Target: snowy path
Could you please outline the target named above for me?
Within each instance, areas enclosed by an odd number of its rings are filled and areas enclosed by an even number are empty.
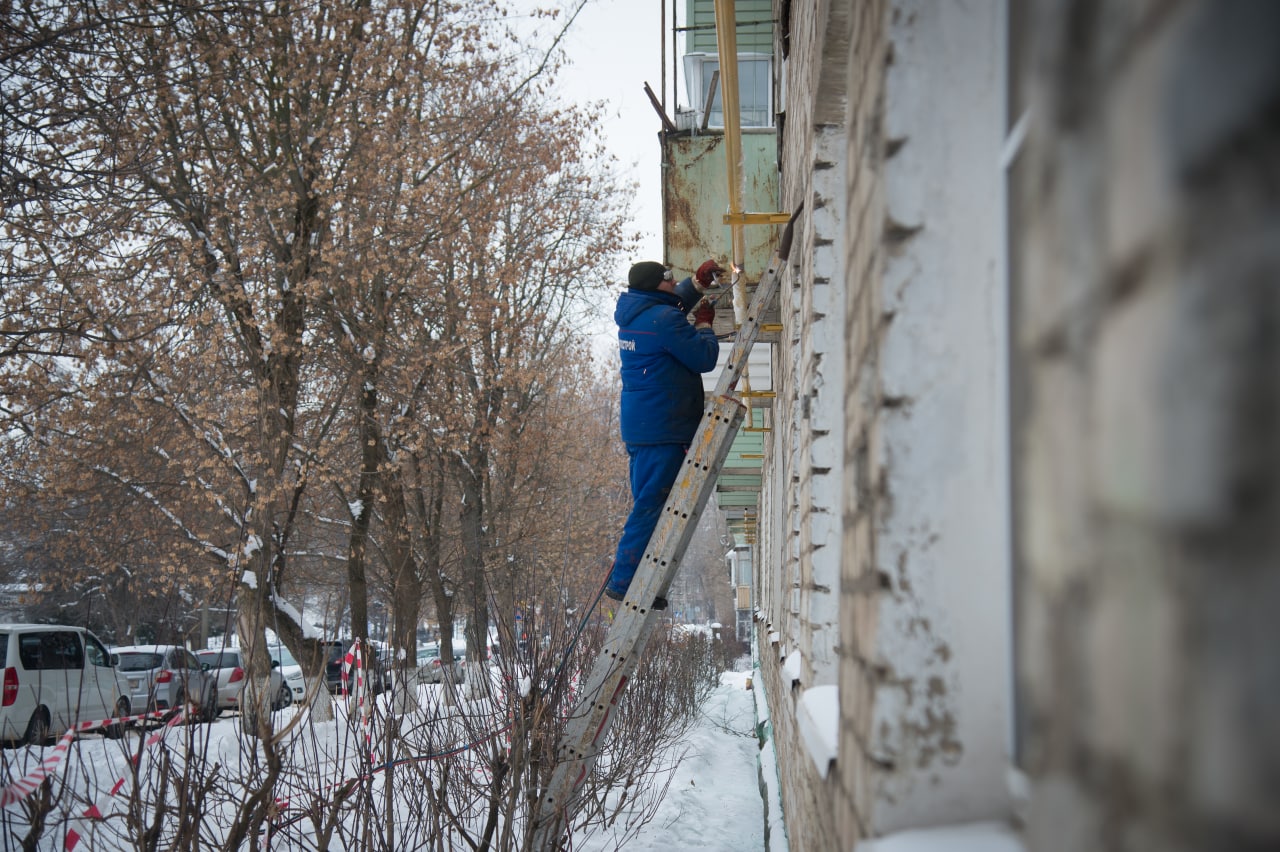
[[[680,748],[687,750],[655,819],[625,845],[626,852],[669,852],[673,850],[715,850],[719,852],[764,850],[764,807],[758,782],[758,742],[755,736],[755,712],[752,692],[746,688],[748,673],[726,672],[704,707],[703,717]],[[574,849],[583,852],[603,852],[614,849],[612,838],[599,837],[574,843]]]

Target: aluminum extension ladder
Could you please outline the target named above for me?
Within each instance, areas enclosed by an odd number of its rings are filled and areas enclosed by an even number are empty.
[[[577,796],[594,767],[616,708],[659,619],[651,604],[659,595],[665,598],[747,408],[731,394],[740,378],[747,358],[759,334],[761,315],[775,293],[789,253],[795,220],[794,214],[785,228],[778,249],[756,289],[714,393],[629,588],[590,673],[580,699],[567,721],[548,787],[539,802],[534,829],[534,850],[549,852],[563,847]]]

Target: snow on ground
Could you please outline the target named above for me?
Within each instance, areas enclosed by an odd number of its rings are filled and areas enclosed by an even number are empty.
[[[749,673],[725,672],[704,706],[699,720],[676,749],[677,767],[654,819],[625,841],[625,852],[681,850],[765,850],[765,814],[759,778],[760,754],[755,733],[757,717],[753,692],[747,685]],[[129,777],[130,755],[150,751],[140,743],[149,734],[134,729],[124,741],[112,741],[95,734],[82,737],[53,774],[70,787],[81,804],[64,803],[62,813],[79,817],[94,799],[116,829],[95,820],[72,819],[50,828],[40,848],[62,850],[69,828],[81,832],[89,849],[106,851],[124,848],[118,834],[122,800],[106,793],[117,779]],[[350,735],[352,726],[360,726],[337,702],[334,722],[307,724],[292,733],[306,742],[308,754],[328,769],[313,767],[313,775],[295,778],[277,790],[288,816],[295,815],[308,797],[298,783],[322,787],[334,778],[357,775],[364,763],[352,744],[363,737]],[[232,774],[252,770],[255,748],[246,749],[236,717],[222,717],[210,725],[179,726],[164,732],[166,739],[180,742],[189,735],[196,736],[192,744],[206,754],[202,766],[214,761]],[[36,767],[49,750],[19,748],[4,750],[4,776],[10,782]],[[25,833],[26,822],[19,807],[0,809],[0,832],[11,842]],[[618,839],[598,831],[595,837],[575,837],[574,852],[610,852],[618,847]],[[298,824],[273,840],[272,849],[288,849],[306,827]],[[307,721],[301,706],[280,712],[280,721]],[[786,849],[775,837],[769,849]]]
[[[655,819],[625,845],[626,852],[668,852],[673,849],[735,851],[765,850],[764,828],[765,818],[759,780],[759,750],[755,732],[756,717],[753,693],[747,686],[749,672],[726,672],[704,707],[702,717],[681,747],[685,752]],[[612,839],[604,835],[590,839],[576,839],[573,848],[585,852],[604,852],[615,848]]]
[[[768,723],[768,707],[756,703],[764,697],[757,676],[754,690],[748,685],[752,672],[725,672],[702,709],[701,718],[675,749],[676,769],[654,819],[626,839],[603,832],[575,837],[571,847],[576,852],[667,852],[671,850],[712,850],[716,852],[786,852],[788,846],[777,792],[776,759],[770,746],[761,751],[756,735],[757,723]],[[129,777],[130,754],[137,755],[146,733],[134,729],[124,741],[112,741],[95,734],[82,737],[54,775],[78,791],[81,804],[63,812],[72,818],[51,826],[39,848],[52,852],[63,849],[68,830],[81,831],[90,850],[112,852],[132,847],[118,838],[122,801],[103,794],[117,779]],[[354,777],[367,762],[353,747],[361,724],[337,701],[334,720],[298,731],[313,758],[329,769],[282,784],[281,793],[287,816],[298,815],[308,795],[296,786],[298,782],[322,788],[334,778]],[[862,842],[858,852],[917,852],[1022,852],[1024,845],[1008,826],[996,823],[977,823],[903,832]],[[251,750],[246,752],[236,716],[224,717],[212,724],[195,727],[196,741],[212,760],[234,775],[252,765]],[[18,748],[0,752],[9,781],[36,768],[50,750]],[[21,807],[0,808],[0,848],[14,846],[27,827]],[[114,833],[98,821],[77,819],[94,798],[107,816],[118,823]],[[292,849],[306,826],[295,825],[293,831],[276,835],[269,844],[272,850]],[[280,712],[282,722],[306,717],[300,706]],[[181,741],[185,729],[181,725],[165,733]],[[767,844],[764,833],[767,815],[770,834]],[[314,848],[314,839],[308,837],[304,847]]]

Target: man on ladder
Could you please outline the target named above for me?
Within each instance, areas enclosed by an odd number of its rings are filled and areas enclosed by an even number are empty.
[[[556,756],[531,825],[532,848],[544,852],[563,848],[572,820],[575,800],[591,773],[627,684],[657,622],[657,608],[679,566],[697,522],[745,414],[746,407],[732,395],[760,329],[760,315],[773,298],[790,249],[797,210],[788,223],[769,267],[760,279],[745,316],[735,331],[734,343],[701,418],[672,481],[665,484],[669,493],[656,521],[642,539],[639,566],[628,568],[635,576],[621,575],[617,566],[609,584],[625,595],[557,743]],[[683,323],[683,313],[674,305],[693,307],[679,296],[681,285],[665,284],[661,264],[638,264],[631,277],[632,290],[662,293],[663,309]],[[647,329],[641,313],[620,313],[620,343],[625,355],[633,340],[635,353],[657,354],[648,341],[641,343]],[[706,328],[685,331],[701,336],[718,349],[709,321],[715,314],[702,313]],[[713,280],[709,267],[704,264],[708,280]],[[628,404],[624,390],[624,422]],[[644,370],[644,362],[630,362]],[[624,359],[624,386],[628,364]]]
[[[673,274],[661,264],[650,260],[633,264],[628,275],[629,289],[620,296],[614,316],[619,328],[622,389],[620,425],[628,456],[633,506],[620,537],[605,595],[616,601],[623,601],[702,417],[705,401],[701,375],[715,369],[719,348],[712,326],[715,306],[701,294],[716,285],[723,271],[712,259],[701,265],[694,277],[675,284]],[[667,608],[666,598],[658,597],[650,603],[656,611]],[[696,306],[692,327],[685,315]]]

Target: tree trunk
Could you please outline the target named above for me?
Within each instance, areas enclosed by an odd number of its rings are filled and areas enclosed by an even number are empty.
[[[467,648],[467,688],[472,694],[488,688],[488,678],[483,676],[487,669],[487,644],[489,612],[485,571],[484,501],[482,482],[472,471],[483,470],[482,465],[474,458],[470,471],[464,471],[461,478],[463,499],[460,518],[463,570],[462,584],[467,618],[466,630]]]
[[[400,478],[391,472],[388,465],[383,484],[386,497],[385,509],[388,532],[387,552],[390,563],[392,610],[392,645],[391,664],[394,670],[393,706],[401,713],[417,709],[417,631],[423,590],[417,562],[414,556],[404,493]]]
[[[244,661],[246,684],[240,721],[241,731],[265,741],[272,733],[270,712],[261,712],[261,697],[266,692],[271,670],[271,663],[266,640],[265,629],[273,614],[267,593],[269,580],[267,567],[271,549],[268,545],[255,550],[241,578],[237,623],[237,633]]]
[[[434,464],[428,481],[424,481],[420,457],[415,454],[408,459],[417,485],[415,492],[416,510],[422,526],[422,558],[419,564],[420,580],[430,590],[440,631],[439,643],[441,664],[445,671],[452,671],[454,662],[452,639],[454,630],[455,597],[442,572],[439,530],[444,508],[444,467],[437,459]],[[455,696],[451,689],[444,692],[446,702],[453,703]]]

